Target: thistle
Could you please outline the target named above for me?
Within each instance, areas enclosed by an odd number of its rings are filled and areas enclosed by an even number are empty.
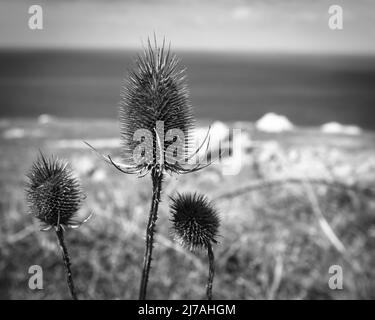
[[[172,216],[171,220],[172,224],[172,230],[175,240],[183,246],[186,247],[192,251],[198,249],[206,249],[208,253],[209,267],[209,272],[206,290],[207,299],[212,300],[212,286],[214,275],[214,255],[212,247],[212,243],[217,243],[216,239],[220,223],[218,214],[212,203],[203,195],[195,193],[193,194],[178,194],[174,197],[171,197],[171,203],[170,208]]]
[[[51,229],[55,229],[58,242],[61,249],[67,275],[67,282],[72,298],[76,300],[77,296],[72,275],[70,259],[64,239],[64,232],[66,228],[77,228],[89,219],[91,215],[83,221],[79,222],[74,219],[81,206],[83,198],[83,194],[78,181],[73,177],[72,173],[65,163],[55,158],[46,159],[41,153],[40,156],[34,164],[27,176],[28,180],[26,191],[27,199],[30,211],[36,218],[42,222],[42,231],[46,231]]]
[[[212,163],[191,165],[185,163],[197,154],[201,147],[207,142],[207,149],[209,142],[208,137],[209,131],[201,145],[194,153],[190,153],[192,139],[191,134],[195,123],[191,106],[189,100],[184,69],[180,69],[177,57],[171,53],[169,48],[165,49],[165,41],[160,48],[155,41],[153,47],[149,39],[148,45],[143,54],[138,56],[135,69],[131,71],[122,91],[119,115],[123,156],[123,163],[116,162],[109,156],[99,155],[121,172],[128,174],[136,174],[141,178],[151,172],[152,186],[152,197],[148,223],[146,229],[146,238],[144,258],[139,297],[142,300],[146,299],[146,294],[152,255],[155,227],[158,216],[158,206],[161,199],[162,184],[164,172],[183,174],[197,171],[206,167]],[[88,144],[96,153],[95,148]]]
[[[153,49],[149,40],[148,47],[142,55],[138,57],[135,69],[131,72],[121,95],[122,99],[120,105],[120,122],[123,150],[125,161],[134,166],[133,170],[139,173],[157,171],[161,174],[165,170],[171,172],[178,172],[182,170],[181,164],[164,161],[169,156],[168,149],[173,141],[164,141],[163,137],[167,135],[170,130],[180,130],[184,136],[180,144],[188,150],[191,130],[194,126],[193,112],[189,100],[184,70],[179,68],[177,57],[166,50],[164,43],[160,49],[156,43]],[[140,142],[134,140],[137,130],[152,133],[152,139],[143,143],[144,150],[153,152],[137,163],[133,153]]]

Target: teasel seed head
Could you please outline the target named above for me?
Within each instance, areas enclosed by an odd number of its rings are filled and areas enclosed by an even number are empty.
[[[160,176],[165,172],[170,173],[186,174],[201,170],[209,166],[217,159],[206,162],[210,143],[210,126],[200,146],[193,151],[192,148],[195,144],[193,133],[195,126],[195,120],[190,102],[184,69],[179,66],[179,60],[165,45],[165,40],[159,47],[155,38],[153,46],[149,40],[143,54],[138,56],[135,68],[130,73],[124,84],[121,96],[119,115],[123,158],[122,162],[114,161],[111,156],[102,154],[87,142],[85,142],[95,153],[122,173],[131,174],[137,174],[140,178],[152,171]],[[202,161],[198,158],[200,150],[206,150],[206,159]]]
[[[28,179],[26,191],[26,194],[30,212],[44,224],[44,231],[53,227],[57,229],[61,227],[69,227],[73,228],[78,226],[89,219],[91,215],[82,222],[75,221],[74,218],[81,206],[84,196],[78,181],[73,175],[67,164],[53,157],[46,159],[42,153],[32,167],[30,171],[27,175]]]
[[[157,151],[159,135],[165,137],[170,129],[179,129],[184,135],[184,141],[181,142],[184,153],[188,153],[189,146],[192,142],[191,132],[194,127],[194,119],[191,105],[189,99],[185,74],[185,70],[179,67],[179,61],[175,55],[170,52],[170,48],[165,48],[165,41],[160,48],[155,41],[154,46],[148,39],[148,45],[143,54],[138,56],[135,69],[131,71],[123,89],[120,105],[120,122],[122,142],[124,153],[125,161],[136,166],[136,171],[149,171],[159,165],[157,158],[161,151],[165,158],[169,156],[166,151],[173,141],[163,141],[162,150]],[[134,150],[140,142],[134,140],[134,134],[139,129],[145,129],[152,133],[152,141],[147,146],[147,150],[153,150],[153,156],[142,164],[138,165],[134,163],[133,154]],[[166,161],[163,169],[175,172],[179,171],[179,164],[175,165]],[[163,123],[163,127],[158,129],[158,122]]]
[[[171,198],[171,203],[170,208],[172,216],[171,220],[172,224],[172,231],[177,242],[191,250],[203,248],[207,249],[211,242],[213,243],[217,243],[216,239],[220,223],[218,214],[212,203],[203,195],[195,193],[194,194],[188,193],[186,194],[178,194]]]

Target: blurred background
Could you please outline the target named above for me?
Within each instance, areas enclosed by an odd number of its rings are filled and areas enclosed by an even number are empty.
[[[69,299],[59,252],[53,233],[38,232],[39,224],[28,215],[24,195],[25,175],[41,150],[68,160],[85,188],[87,198],[81,213],[94,212],[94,219],[77,231],[68,232],[66,236],[80,297],[87,299],[137,299],[143,255],[144,238],[152,184],[148,177],[141,179],[120,174],[93,154],[82,141],[88,141],[105,154],[121,155],[117,118],[122,82],[134,64],[135,55],[143,51],[149,37],[165,38],[186,68],[191,100],[197,120],[196,140],[202,140],[208,124],[212,124],[213,145],[220,140],[227,141],[233,128],[242,129],[241,143],[236,157],[229,157],[199,173],[166,178],[148,296],[155,299],[204,299],[207,263],[204,253],[191,253],[175,244],[169,233],[168,195],[178,191],[204,192],[214,200],[222,215],[221,242],[215,248],[217,268],[213,297],[223,299],[344,299],[375,298],[375,204],[374,200],[375,138],[375,26],[373,1],[279,0],[192,1],[182,0],[140,1],[124,0],[12,1],[0,0],[0,299]],[[44,273],[44,290],[34,291],[28,288],[28,268],[35,264],[42,266]],[[329,267],[337,264],[343,268],[343,290],[333,290],[328,287]],[[343,8],[343,30],[330,30],[328,8],[334,4]],[[29,29],[29,6],[39,4],[43,11],[43,30]],[[234,175],[223,175],[223,165],[236,168]]]

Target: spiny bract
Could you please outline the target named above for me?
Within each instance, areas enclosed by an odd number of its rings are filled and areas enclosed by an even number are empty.
[[[72,176],[72,171],[68,168],[66,163],[54,158],[46,159],[42,154],[33,165],[27,176],[28,177],[27,190],[26,188],[27,199],[31,213],[48,227],[73,226],[76,222],[72,220],[80,208],[83,196],[78,180]]]
[[[170,49],[165,49],[165,45],[158,47],[156,41],[153,47],[149,41],[143,55],[138,56],[135,70],[131,71],[128,79],[123,89],[120,105],[120,122],[122,142],[125,160],[129,164],[135,165],[133,155],[134,150],[140,142],[134,140],[134,134],[139,129],[145,129],[152,134],[152,140],[148,146],[147,141],[143,144],[149,151],[153,151],[152,156],[141,164],[136,165],[136,171],[149,170],[158,166],[157,158],[161,152],[157,150],[159,136],[166,137],[168,130],[179,129],[184,135],[184,139],[181,143],[184,154],[181,158],[187,153],[191,143],[191,131],[194,127],[194,121],[192,109],[189,101],[184,69],[179,68],[179,62],[176,56],[170,53]],[[162,150],[164,160],[174,156],[167,149],[174,142],[164,138]],[[180,170],[180,165],[165,161],[164,169],[176,172]],[[157,123],[161,123],[165,127],[158,130]]]
[[[178,194],[174,197],[171,197],[171,203],[170,207],[172,215],[171,221],[172,223],[172,230],[176,240],[182,245],[187,247],[191,250],[198,248],[207,248],[210,242],[217,243],[216,238],[220,222],[218,214],[214,207],[204,195],[200,195],[196,193],[192,194],[188,193],[189,194]]]

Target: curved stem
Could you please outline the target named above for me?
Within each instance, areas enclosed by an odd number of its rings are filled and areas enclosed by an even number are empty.
[[[143,268],[140,288],[139,299],[144,300],[146,299],[147,287],[152,256],[153,244],[153,238],[155,230],[155,226],[158,216],[157,216],[162,184],[162,174],[155,169],[153,169],[151,173],[153,188],[152,200],[146,232],[146,246],[144,256]]]
[[[214,268],[214,255],[211,243],[209,243],[207,248],[208,250],[209,269],[209,273],[208,277],[207,288],[206,292],[207,298],[208,300],[212,300],[212,287],[214,276],[215,271]]]
[[[57,237],[60,248],[61,248],[63,260],[65,265],[65,268],[67,276],[67,283],[73,300],[78,300],[76,293],[74,284],[71,270],[70,266],[71,266],[70,260],[66,245],[65,244],[63,232],[64,232],[60,225],[56,231],[56,233]]]

